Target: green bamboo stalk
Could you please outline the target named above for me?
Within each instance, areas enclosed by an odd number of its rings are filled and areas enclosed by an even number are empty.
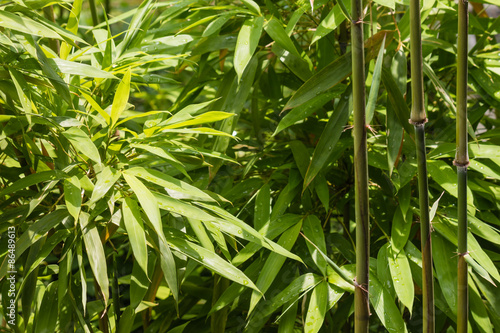
[[[414,124],[417,155],[420,216],[422,262],[422,278],[423,332],[428,333],[434,333],[435,329],[433,271],[431,240],[431,233],[429,213],[429,201],[427,171],[425,135],[425,124],[427,120],[424,102],[423,71],[421,30],[420,0],[410,0],[410,33],[411,69],[412,106],[410,123]]]
[[[356,277],[355,300],[355,333],[368,332],[369,328],[369,318],[370,314],[368,293],[369,275],[369,202],[368,183],[367,142],[365,102],[365,72],[364,49],[363,18],[363,9],[362,0],[352,0],[351,5],[351,31],[352,73],[353,96],[354,130],[355,197],[356,241]]]
[[[468,228],[467,211],[467,168],[469,164],[468,153],[467,112],[467,87],[468,65],[468,1],[462,0],[458,0],[458,32],[457,55],[457,128],[457,140],[456,156],[454,163],[457,167],[458,185],[458,203],[457,207],[458,211],[458,266],[457,333],[466,333],[468,329],[468,277],[467,264],[465,260],[467,253],[467,232]]]

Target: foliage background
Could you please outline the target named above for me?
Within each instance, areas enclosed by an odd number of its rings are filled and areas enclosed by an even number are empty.
[[[140,4],[86,1],[3,1],[0,8],[0,58],[1,183],[0,197],[2,327],[6,327],[7,287],[7,228],[14,225],[17,233],[16,253],[18,304],[16,331],[155,332],[277,332],[351,332],[353,320],[353,289],[333,267],[340,266],[343,274],[353,279],[355,238],[350,72],[349,2],[315,1],[313,9],[308,1],[147,1]],[[411,99],[408,52],[409,24],[408,4],[403,1],[366,1],[365,33],[369,134],[371,245],[371,331],[419,332],[421,324],[418,200],[413,131],[408,122]],[[475,332],[500,331],[500,301],[497,293],[500,237],[500,133],[498,129],[500,94],[499,19],[489,14],[498,2],[472,3],[470,22],[471,46],[469,62],[469,108],[471,164],[469,170],[469,244],[471,329]],[[422,15],[426,101],[428,117],[427,138],[433,222],[437,331],[454,333],[456,317],[456,173],[452,164],[455,148],[455,89],[456,5],[453,1],[425,0]]]

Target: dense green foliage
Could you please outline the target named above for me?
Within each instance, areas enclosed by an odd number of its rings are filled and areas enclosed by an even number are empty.
[[[0,278],[2,327],[9,327],[9,227],[15,227],[16,332],[294,332],[351,332],[353,325],[355,248],[353,139],[349,1],[263,0],[220,1],[184,0],[157,2],[147,0],[122,12],[111,3],[18,0],[0,5]],[[370,208],[370,331],[420,332],[422,324],[422,279],[415,133],[410,123],[409,14],[407,1],[365,1],[364,29]],[[468,221],[470,328],[475,332],[500,331],[500,297],[498,293],[500,253],[500,46],[494,38],[500,31],[500,18],[489,18],[482,5],[475,2],[468,32],[477,38],[469,53],[469,124]],[[457,5],[451,0],[425,0],[422,5],[422,34],[427,150],[437,332],[456,331],[457,296],[457,175],[453,162],[455,151]]]

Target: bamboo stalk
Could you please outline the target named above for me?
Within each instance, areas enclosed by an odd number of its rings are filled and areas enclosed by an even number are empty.
[[[411,70],[412,106],[410,123],[414,124],[418,169],[418,177],[421,239],[422,261],[422,278],[423,332],[435,332],[435,322],[433,272],[430,219],[429,216],[429,201],[427,171],[425,135],[425,124],[427,120],[424,102],[422,47],[421,34],[421,25],[420,4],[420,0],[410,0],[410,28]]]
[[[368,332],[369,328],[369,318],[370,314],[368,293],[369,275],[369,208],[367,149],[366,115],[365,108],[365,75],[363,23],[363,6],[361,0],[352,0],[351,7],[352,8],[351,35],[352,69],[353,101],[354,123],[354,153],[355,175],[355,208],[356,230],[356,277],[355,300],[355,333]]]
[[[457,167],[458,187],[458,203],[457,207],[458,211],[458,268],[457,333],[466,333],[468,329],[468,277],[467,264],[465,260],[467,253],[467,232],[468,228],[467,211],[467,168],[469,164],[468,153],[467,112],[467,87],[468,65],[468,1],[458,0],[458,32],[457,55],[457,138],[456,140],[457,144],[456,155],[454,163]]]

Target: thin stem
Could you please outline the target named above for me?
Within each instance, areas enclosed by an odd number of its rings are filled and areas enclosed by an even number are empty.
[[[369,232],[368,179],[366,118],[365,105],[365,90],[363,20],[363,8],[362,1],[358,0],[352,0],[351,42],[352,64],[353,103],[354,121],[354,149],[355,179],[355,208],[356,230],[356,277],[355,300],[355,333],[368,332],[369,328],[369,318],[370,314],[369,307],[368,289],[369,279]]]
[[[467,112],[467,87],[468,65],[468,1],[464,0],[458,0],[458,31],[457,54],[457,122],[456,127],[457,141],[456,157],[454,163],[457,167],[458,187],[458,251],[459,255],[458,262],[457,329],[457,333],[466,333],[468,329],[468,275],[467,264],[465,260],[467,253],[467,233],[468,229],[467,210],[467,168],[469,163],[468,154]]]

